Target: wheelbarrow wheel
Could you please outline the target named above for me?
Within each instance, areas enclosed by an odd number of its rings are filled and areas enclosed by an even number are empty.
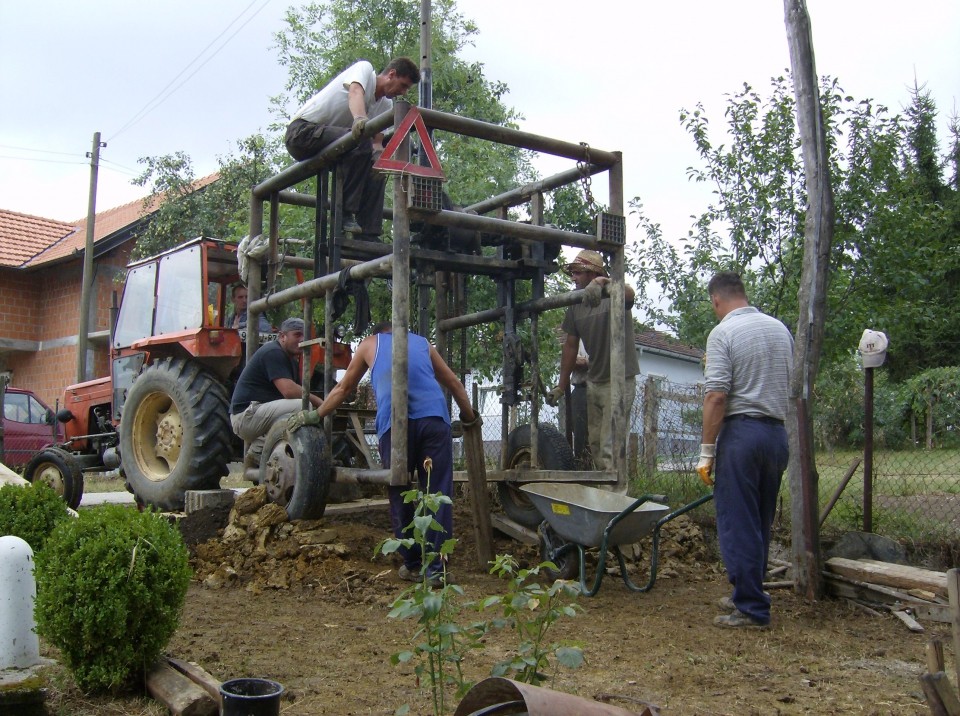
[[[571,448],[564,436],[555,426],[541,422],[538,427],[538,460],[540,468],[550,470],[575,470],[575,459]],[[520,525],[530,528],[536,528],[543,518],[538,510],[520,489],[517,483],[499,482],[497,488],[500,502],[505,514]],[[523,424],[514,429],[508,436],[508,450],[507,469],[530,467],[532,442],[530,424]]]
[[[579,578],[579,563],[578,550],[568,550],[562,555],[556,555],[557,551],[568,543],[559,536],[546,520],[538,526],[537,532],[539,540],[541,561],[554,563],[558,569],[544,568],[543,573],[549,580],[574,580]]]

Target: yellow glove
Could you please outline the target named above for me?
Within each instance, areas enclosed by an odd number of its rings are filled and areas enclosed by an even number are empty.
[[[321,419],[316,410],[305,410],[296,412],[290,415],[287,419],[286,428],[288,432],[294,432],[304,426],[311,425],[320,425]]]
[[[701,444],[700,458],[695,470],[703,483],[708,487],[713,486],[714,482],[711,475],[715,460],[715,444]]]
[[[367,119],[366,117],[356,117],[353,121],[351,129],[351,135],[354,140],[359,140],[364,130]]]
[[[563,398],[565,391],[559,386],[557,386],[548,393],[544,401],[550,406],[555,407],[558,405],[561,398]]]

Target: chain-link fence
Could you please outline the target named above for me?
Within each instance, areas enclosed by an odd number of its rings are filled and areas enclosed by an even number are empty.
[[[921,440],[918,448],[901,450],[879,449],[872,456],[871,531],[914,545],[952,544],[960,540],[960,448],[926,448]],[[701,435],[703,390],[701,385],[680,384],[654,378],[641,378],[637,384],[637,393],[629,419],[628,450],[628,470],[634,494],[646,493],[665,494],[673,507],[688,503],[709,491],[694,473]],[[864,529],[865,503],[864,450],[845,450],[818,449],[815,459],[819,477],[819,507],[823,520],[823,538],[828,541],[845,532]],[[500,465],[502,427],[499,394],[494,387],[479,390],[477,403],[484,421],[482,429],[489,467]],[[785,477],[781,493],[781,514],[778,524],[790,525],[790,491]],[[539,416],[541,422],[560,426],[561,411],[545,405]],[[508,432],[529,421],[529,407],[525,405],[508,425]],[[710,503],[696,512],[708,518],[713,513]]]

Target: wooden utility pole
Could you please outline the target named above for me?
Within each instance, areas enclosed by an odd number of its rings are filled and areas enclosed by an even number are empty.
[[[803,264],[799,295],[799,308],[794,351],[794,367],[791,379],[788,421],[791,459],[788,471],[791,495],[793,559],[797,591],[807,599],[818,599],[823,592],[820,558],[818,510],[818,476],[814,458],[811,399],[823,341],[827,279],[834,220],[834,204],[828,164],[828,151],[814,58],[811,27],[805,0],[784,0],[785,19],[797,107],[797,116],[808,197],[805,225]]]
[[[107,145],[100,141],[101,136],[100,132],[95,132],[93,138],[92,151],[86,155],[91,159],[91,167],[90,182],[86,228],[86,239],[83,262],[82,285],[78,334],[77,382],[83,382],[93,377],[87,375],[87,355],[90,315],[91,292],[93,281],[93,265],[96,198],[100,148]]]

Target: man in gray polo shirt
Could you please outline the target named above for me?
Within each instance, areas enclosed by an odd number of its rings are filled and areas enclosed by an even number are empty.
[[[749,305],[741,278],[733,272],[719,272],[708,283],[708,291],[718,322],[707,339],[701,456],[696,470],[708,485],[715,460],[716,476],[714,491],[719,545],[734,594],[720,600],[722,608],[731,612],[714,618],[714,624],[723,627],[764,627],[770,622],[770,597],[763,590],[772,525],[781,479],[788,463],[788,445],[785,424],[793,350],[793,337],[783,323]]]

